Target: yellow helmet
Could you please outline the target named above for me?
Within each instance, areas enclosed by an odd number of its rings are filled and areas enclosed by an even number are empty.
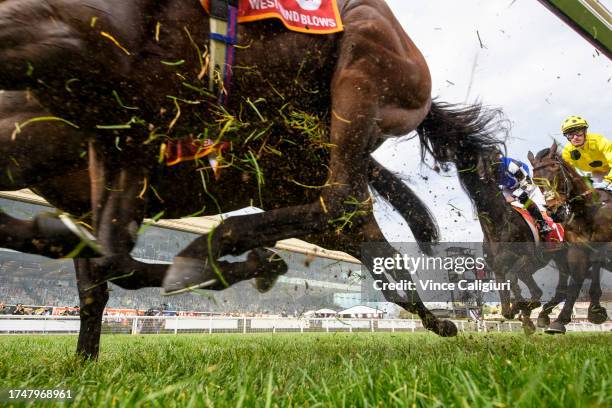
[[[563,134],[567,133],[567,132],[572,130],[584,128],[588,128],[588,124],[586,120],[579,116],[568,116],[563,122],[561,128]]]

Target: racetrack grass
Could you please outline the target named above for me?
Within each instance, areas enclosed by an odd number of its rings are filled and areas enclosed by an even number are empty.
[[[83,363],[74,357],[76,336],[0,336],[0,387],[21,388],[70,388],[75,392],[77,406],[144,406],[167,407],[239,406],[248,407],[300,406],[505,407],[612,407],[612,382],[610,366],[612,359],[612,335],[608,333],[592,334],[581,333],[553,337],[539,333],[529,338],[518,334],[461,334],[457,338],[445,339],[422,333],[337,334],[162,335],[107,335],[103,337],[101,357],[98,362]]]

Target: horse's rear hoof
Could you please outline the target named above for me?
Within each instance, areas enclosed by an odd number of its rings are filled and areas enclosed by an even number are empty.
[[[438,322],[436,334],[437,334],[443,337],[452,337],[457,336],[458,332],[458,330],[456,326],[452,321],[448,320],[442,320]]]
[[[537,323],[537,327],[540,328],[547,328],[550,324],[550,318],[546,315],[542,315],[544,316],[538,316]]]
[[[216,284],[218,279],[205,276],[206,265],[205,261],[192,258],[180,257],[176,257],[173,263],[167,271],[162,285],[163,289],[162,295],[174,295],[194,290],[207,288]]]
[[[605,308],[600,305],[590,305],[588,311],[588,316],[587,314],[588,321],[594,324],[602,324],[608,320],[608,316]]]
[[[566,330],[565,325],[557,321],[550,323],[550,326],[544,331],[548,334],[565,334]]]

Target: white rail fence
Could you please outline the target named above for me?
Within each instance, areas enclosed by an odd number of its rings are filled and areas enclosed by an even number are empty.
[[[281,333],[285,332],[314,333],[337,332],[409,332],[426,331],[419,320],[397,319],[348,319],[326,318],[279,318],[257,317],[221,317],[217,316],[207,317],[159,316],[152,317],[144,316],[104,316],[102,329],[105,334],[137,334],[230,333]],[[79,317],[69,316],[22,316],[0,315],[0,334],[74,334],[79,332],[80,321]],[[517,321],[479,321],[453,320],[461,332],[522,332],[522,324]],[[612,330],[612,322],[596,325],[585,322],[578,322],[567,325],[568,331],[600,332],[608,332]]]

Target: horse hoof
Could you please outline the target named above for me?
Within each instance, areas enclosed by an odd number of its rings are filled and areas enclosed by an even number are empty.
[[[530,318],[524,318],[522,321],[522,326],[524,333],[528,336],[532,335],[536,332],[536,328],[534,324]]]
[[[49,241],[53,239],[54,243],[49,243],[49,250],[52,254],[42,254],[54,257],[87,258],[94,258],[104,255],[103,250],[96,238],[86,229],[74,221],[68,214],[65,213],[58,215],[46,213],[37,215],[34,219],[34,228],[41,237],[42,241]]]
[[[602,324],[608,320],[608,316],[605,308],[600,305],[590,305],[588,311],[588,316],[587,314],[588,321],[594,324]]]
[[[261,276],[256,277],[255,284],[256,289],[261,293],[266,293],[275,285],[280,275],[284,274],[288,271],[288,267],[284,260],[276,254],[276,252],[266,249],[258,248],[251,251],[249,258],[255,258],[261,266],[258,272]]]
[[[550,324],[550,326],[544,331],[548,334],[565,334],[566,330],[565,325],[557,321],[554,322]]]
[[[550,318],[546,315],[542,315],[544,316],[538,316],[537,323],[537,327],[540,328],[545,328],[549,326],[550,324]]]
[[[456,326],[452,321],[448,320],[442,320],[438,322],[437,327],[436,334],[437,334],[443,337],[452,337],[457,336],[458,332],[458,330]]]
[[[255,279],[255,286],[258,292],[261,293],[265,293],[272,289],[278,279],[278,276],[274,276],[270,277],[259,277]]]
[[[174,295],[198,289],[207,288],[214,285],[218,282],[216,278],[212,278],[204,273],[206,269],[207,263],[202,260],[192,258],[180,257],[176,257],[173,263],[167,271],[162,285],[163,289],[162,295]]]

